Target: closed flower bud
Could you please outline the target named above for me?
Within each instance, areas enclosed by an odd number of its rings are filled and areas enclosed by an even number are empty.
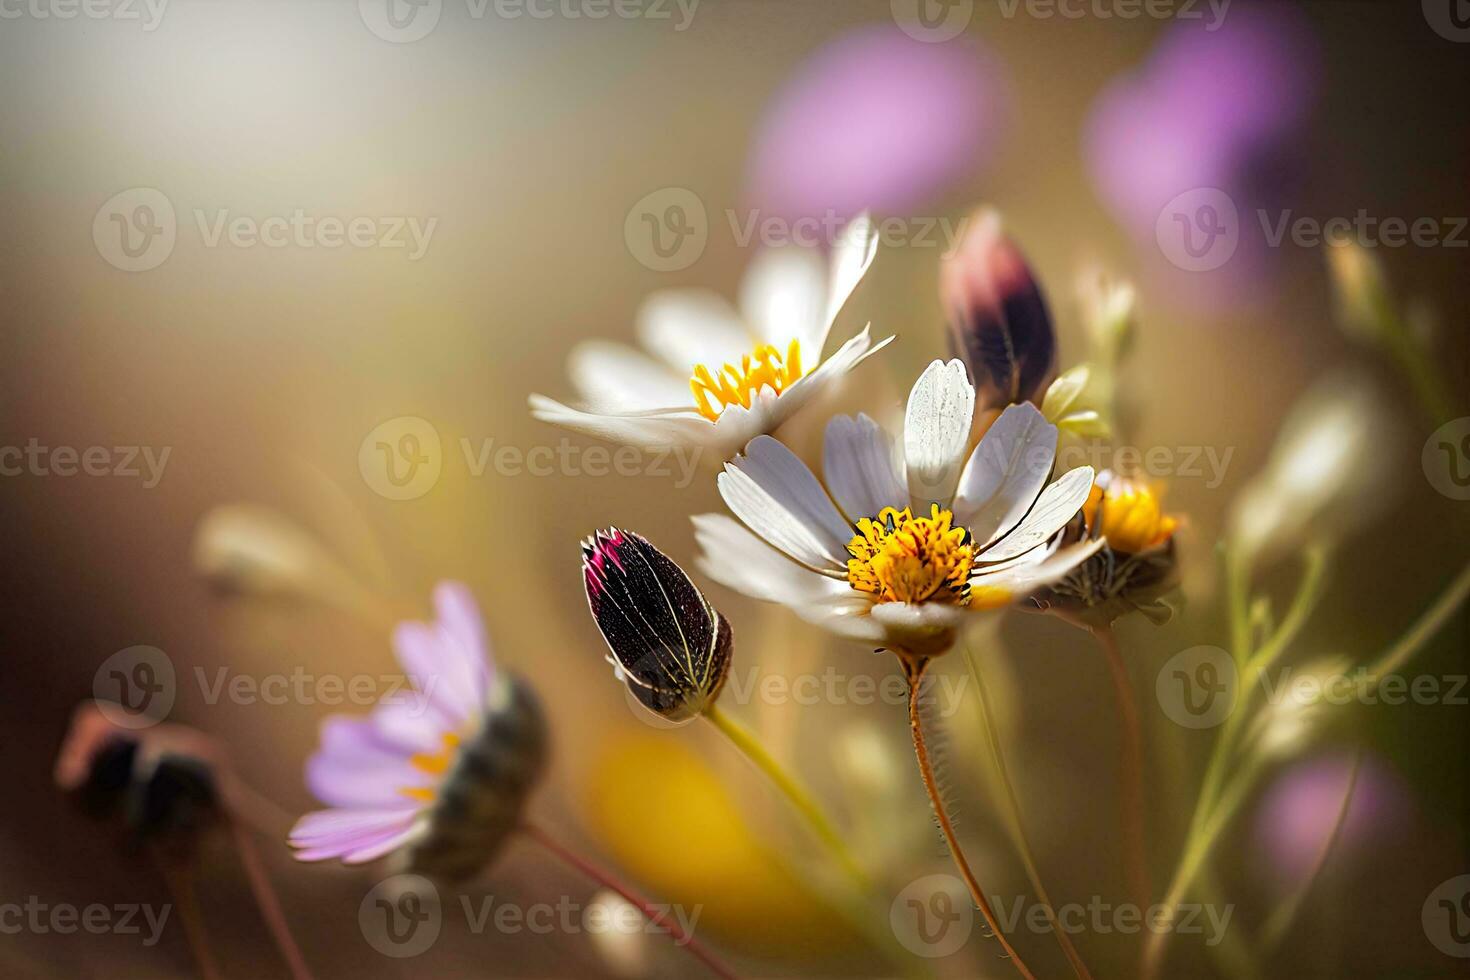
[[[115,725],[94,701],[79,706],[57,759],[55,778],[58,786],[68,793],[85,813],[95,818],[117,821],[131,843],[150,842],[187,850],[199,834],[213,824],[225,808],[220,780],[221,757],[213,742],[195,730],[177,725],[159,725],[142,731]]]
[[[640,535],[611,527],[583,541],[583,572],[590,610],[610,649],[609,661],[640,703],[667,720],[678,722],[696,718],[718,695],[728,672],[733,650],[732,631],[727,621],[706,599],[681,568]]]
[[[1394,443],[1388,411],[1368,379],[1341,372],[1316,383],[1295,405],[1282,426],[1268,464],[1240,493],[1229,512],[1229,540],[1234,551],[1245,560],[1268,561],[1297,550],[1311,539],[1330,540],[1345,536],[1383,508],[1389,483],[1383,447]]]
[[[360,608],[365,599],[362,587],[310,532],[271,508],[246,504],[217,506],[203,517],[194,536],[193,561],[196,570],[212,588],[224,595],[261,598],[311,599],[350,609]]]
[[[1056,341],[1053,325],[1041,291],[1021,253],[1003,231],[998,213],[984,208],[970,218],[957,251],[943,261],[940,273],[941,300],[949,323],[951,352],[963,360],[975,384],[978,410],[995,410],[1020,401],[1039,401],[1054,372]]]

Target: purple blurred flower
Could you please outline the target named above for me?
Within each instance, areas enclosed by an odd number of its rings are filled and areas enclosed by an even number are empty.
[[[843,35],[815,53],[777,95],[757,134],[749,175],[749,204],[765,213],[793,220],[802,217],[849,217],[870,208],[881,213],[900,214],[931,201],[960,180],[979,171],[992,153],[1005,112],[1004,78],[998,65],[982,48],[959,41],[943,44],[920,43],[890,26],[868,26]]]
[[[1164,207],[1179,195],[1200,188],[1217,188],[1229,196],[1238,210],[1240,241],[1235,251],[1206,285],[1193,276],[1190,287],[1221,285],[1235,288],[1258,280],[1265,270],[1263,240],[1253,214],[1278,187],[1282,172],[1274,169],[1263,186],[1263,171],[1277,162],[1313,102],[1316,79],[1316,49],[1307,23],[1292,7],[1276,6],[1235,9],[1214,32],[1198,21],[1180,22],[1168,31],[1141,69],[1112,83],[1096,101],[1084,133],[1086,159],[1094,183],[1106,206],[1146,253],[1159,256],[1154,227]]]
[[[1272,872],[1285,881],[1295,881],[1313,867],[1336,822],[1349,781],[1352,763],[1350,754],[1341,752],[1298,762],[1278,777],[1264,793],[1256,815],[1256,834]],[[1366,754],[1362,760],[1349,809],[1334,850],[1334,860],[1358,851],[1375,838],[1382,840],[1406,823],[1411,814],[1408,794],[1402,781],[1382,760]]]
[[[446,581],[434,589],[435,623],[400,623],[393,636],[396,655],[414,690],[386,694],[368,717],[334,716],[323,722],[320,749],[307,761],[306,780],[313,793],[331,808],[302,816],[289,836],[298,860],[339,859],[348,864],[363,863],[402,850],[410,870],[450,877],[466,876],[484,865],[514,825],[525,795],[538,772],[545,743],[540,711],[523,685],[493,667],[479,610],[466,587]]]

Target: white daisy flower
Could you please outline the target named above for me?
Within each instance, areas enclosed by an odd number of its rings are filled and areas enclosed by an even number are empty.
[[[752,264],[742,286],[739,314],[720,296],[702,289],[663,290],[648,299],[638,317],[639,339],[657,358],[618,343],[595,341],[580,344],[569,356],[568,370],[584,402],[575,408],[535,393],[528,399],[534,417],[597,437],[644,448],[689,447],[713,449],[725,460],[754,436],[774,431],[814,396],[894,338],[873,342],[867,327],[839,347],[826,361],[821,359],[832,323],[876,256],[877,236],[866,213],[845,227],[827,264],[814,249],[787,247],[766,250]]]
[[[743,526],[725,515],[710,514],[694,517],[702,570],[715,580],[755,598],[785,604],[803,618],[850,639],[922,658],[943,653],[954,644],[966,613],[1003,606],[1064,575],[1099,549],[1101,540],[1062,547],[1062,531],[1087,501],[1094,477],[1092,467],[1075,468],[1048,485],[1059,433],[1031,403],[1011,405],[999,416],[964,463],[976,395],[960,360],[935,361],[923,372],[910,393],[900,447],[867,415],[834,417],[826,428],[823,463],[825,487],[785,445],[768,435],[755,438],[718,478],[720,494]]]

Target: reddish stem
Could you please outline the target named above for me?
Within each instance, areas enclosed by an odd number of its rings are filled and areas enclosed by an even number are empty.
[[[684,946],[713,973],[724,980],[737,980],[736,975],[689,933],[666,911],[655,908],[651,903],[614,878],[610,873],[593,864],[567,848],[538,826],[526,822],[521,828],[525,834],[566,864],[601,885],[615,892],[645,915],[651,922],[668,932],[676,945]]]

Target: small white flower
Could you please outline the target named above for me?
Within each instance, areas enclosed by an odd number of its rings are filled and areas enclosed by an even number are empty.
[[[642,343],[660,359],[617,343],[594,341],[579,345],[569,356],[569,372],[584,401],[576,408],[535,393],[528,399],[534,417],[607,440],[645,448],[688,447],[710,448],[726,459],[756,435],[772,432],[819,392],[893,339],[872,342],[867,327],[839,347],[825,362],[821,358],[832,323],[875,257],[877,238],[868,215],[862,215],[845,228],[834,248],[829,270],[813,249],[789,247],[766,250],[754,261],[743,283],[739,315],[723,298],[704,290],[666,290],[652,295],[640,312],[638,330]]]
[[[934,361],[910,391],[900,448],[870,417],[837,416],[826,428],[824,451],[825,487],[787,447],[770,436],[756,437],[717,479],[721,496],[742,524],[720,514],[694,517],[702,570],[716,581],[756,598],[785,604],[803,618],[846,638],[919,656],[933,656],[951,648],[966,613],[1003,606],[1064,575],[1099,549],[1101,540],[1061,548],[1061,531],[1087,501],[1094,474],[1090,466],[1073,469],[1049,485],[1059,433],[1031,403],[1012,405],[1002,413],[964,463],[976,396],[960,361]]]

